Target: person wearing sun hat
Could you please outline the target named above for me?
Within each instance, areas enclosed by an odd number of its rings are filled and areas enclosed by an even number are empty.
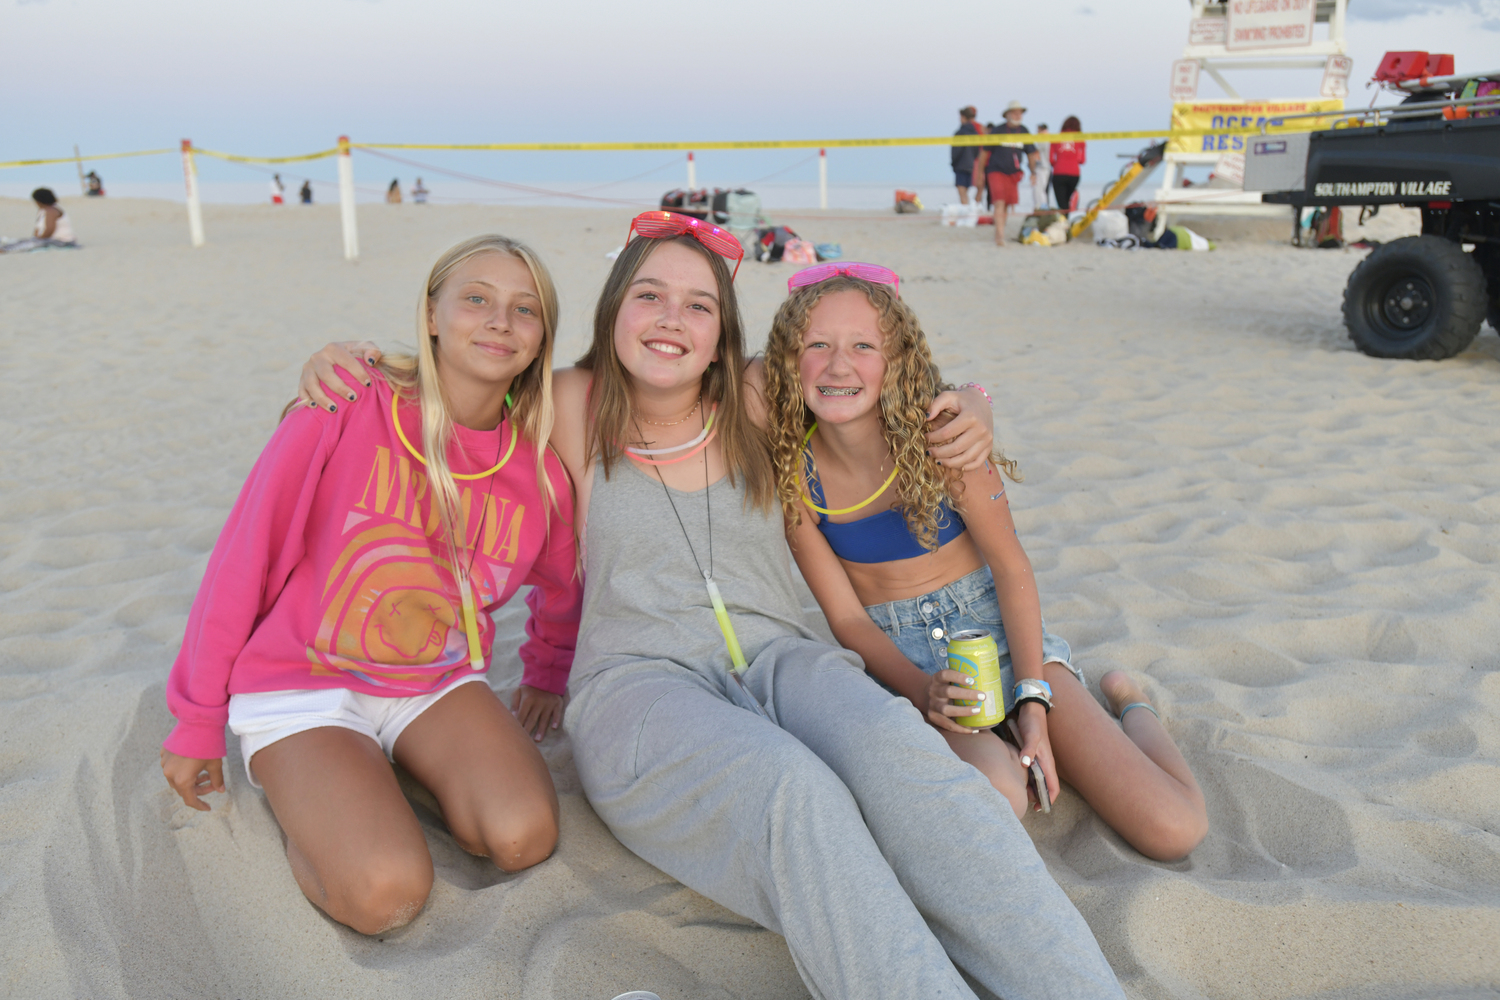
[[[982,148],[976,174],[983,170],[994,213],[996,245],[1005,245],[1005,225],[1009,208],[1019,203],[1019,183],[1022,173],[1022,153],[1034,173],[1039,163],[1039,155],[1035,144],[995,143]],[[990,134],[1028,134],[1028,129],[1020,122],[1027,109],[1021,102],[1013,100],[1006,106],[1003,124],[990,126],[985,131]]]

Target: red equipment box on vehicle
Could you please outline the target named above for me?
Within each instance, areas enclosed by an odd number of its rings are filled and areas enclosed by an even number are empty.
[[[1392,51],[1385,54],[1373,78],[1376,82],[1389,82],[1393,83],[1414,79],[1451,76],[1454,72],[1454,57],[1450,54],[1431,54],[1419,51]]]

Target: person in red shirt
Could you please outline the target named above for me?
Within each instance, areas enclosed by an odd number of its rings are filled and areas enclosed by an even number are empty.
[[[1034,174],[1040,162],[1040,156],[1035,145],[1029,143],[1001,142],[983,148],[975,175],[982,173],[986,179],[994,216],[996,246],[1005,245],[1005,228],[1009,208],[1019,203],[1019,183],[1023,170],[1023,157]],[[1026,109],[1020,102],[1012,100],[1005,110],[1003,124],[986,129],[986,134],[1028,134],[1029,130],[1020,123]]]
[[[1086,162],[1086,142],[1055,142],[1050,146],[1049,159],[1052,169],[1052,187],[1059,207],[1069,211],[1077,207],[1075,201],[1081,166]],[[1081,126],[1077,116],[1068,116],[1061,128],[1061,132],[1081,132]]]

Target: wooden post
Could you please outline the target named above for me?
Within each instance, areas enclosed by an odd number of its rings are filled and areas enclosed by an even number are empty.
[[[88,193],[87,184],[82,167],[79,147],[76,143],[74,147],[75,155],[75,159],[80,185],[81,194],[86,196]]]
[[[358,259],[359,253],[355,199],[355,193],[350,152],[350,142],[348,136],[339,136],[338,141],[338,154],[337,158],[344,253],[346,260],[354,261]]]
[[[199,188],[191,139],[182,139],[181,148],[186,190],[186,196],[191,245],[195,248],[202,247],[205,243]]]
[[[826,210],[828,205],[827,166],[826,149],[819,149],[819,176],[820,198],[820,209]]]
[[[690,192],[696,189],[696,174],[694,153],[690,150],[687,155],[687,189]]]

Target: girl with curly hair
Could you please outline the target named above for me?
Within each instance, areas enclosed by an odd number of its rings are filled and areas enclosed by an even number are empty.
[[[1028,802],[1026,768],[1039,761],[1054,801],[1060,775],[1138,851],[1159,861],[1182,858],[1200,843],[1208,828],[1204,798],[1186,762],[1137,684],[1125,673],[1111,670],[1099,682],[1119,726],[1088,693],[1067,643],[1045,630],[1032,567],[1014,529],[1002,473],[1020,482],[1017,464],[998,454],[981,470],[966,472],[938,464],[926,453],[927,413],[933,397],[945,389],[917,317],[899,297],[899,277],[875,264],[843,264],[812,267],[789,280],[790,295],[776,314],[766,347],[767,424],[779,494],[795,559],[841,644],[861,655],[869,672],[887,688],[909,699],[944,736],[957,755],[977,767],[1022,815]],[[1019,751],[989,731],[963,727],[952,720],[976,713],[952,700],[973,698],[972,679],[947,668],[945,637],[974,627],[992,632],[1000,648],[1006,715],[1018,723]]]

